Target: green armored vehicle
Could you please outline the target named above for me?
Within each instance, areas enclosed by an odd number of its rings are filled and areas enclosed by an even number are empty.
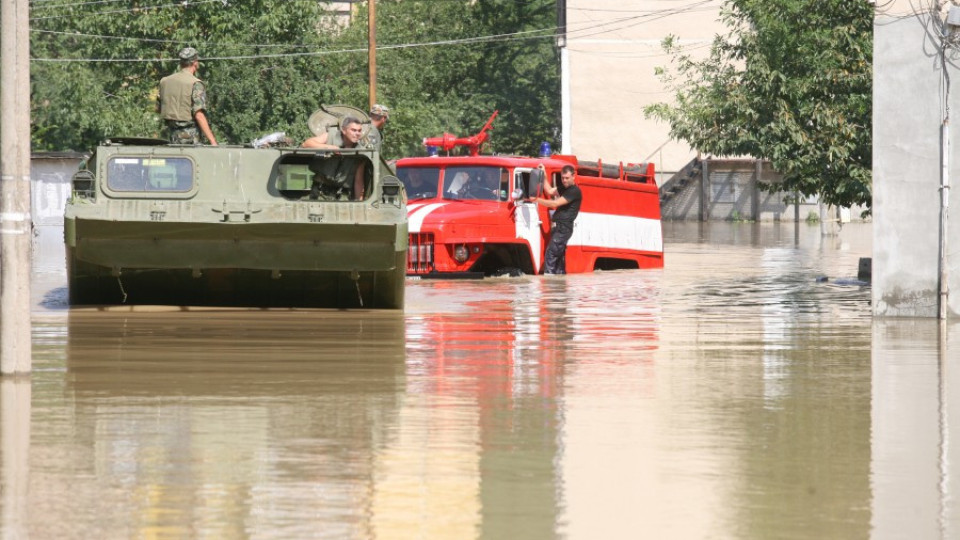
[[[73,178],[73,193],[66,207],[64,224],[70,303],[74,305],[97,304],[144,304],[225,306],[369,308],[399,309],[403,308],[407,242],[407,216],[402,185],[374,149],[315,150],[290,147],[262,148],[247,146],[180,146],[153,139],[113,139],[102,144]],[[337,171],[363,169],[363,200],[354,200],[353,182],[339,187],[333,179]]]

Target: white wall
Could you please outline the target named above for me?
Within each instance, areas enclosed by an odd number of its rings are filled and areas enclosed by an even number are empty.
[[[896,16],[878,14],[875,21],[874,62],[873,204],[874,239],[872,299],[874,315],[883,316],[936,317],[938,310],[938,277],[940,182],[940,138],[945,90],[934,23],[912,15]],[[955,210],[948,226],[948,282],[952,292],[948,305],[953,318],[960,314],[960,217]],[[949,173],[954,185],[960,185],[960,123],[954,120]],[[960,69],[952,66],[949,77],[955,82],[950,101],[951,110],[960,112]],[[960,198],[955,187],[950,194],[950,206],[957,209]],[[960,54],[953,51],[947,55],[956,67]]]
[[[567,0],[567,27],[568,93],[565,97],[564,125],[564,149],[584,159],[638,163],[649,159],[658,170],[675,171],[683,167],[695,154],[685,143],[670,142],[668,125],[646,119],[642,109],[647,105],[671,100],[670,92],[666,91],[655,74],[655,68],[669,65],[670,57],[662,52],[661,41],[670,34],[692,54],[706,54],[715,35],[724,30],[718,19],[721,0],[637,0],[626,2],[619,0]],[[656,150],[666,143],[661,152]]]
[[[63,233],[63,217],[66,202],[71,192],[71,179],[81,160],[81,155],[54,155],[34,154],[31,160],[31,216],[34,224],[33,267],[35,272],[65,272],[65,257]]]

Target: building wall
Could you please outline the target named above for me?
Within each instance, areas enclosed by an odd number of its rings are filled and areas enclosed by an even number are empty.
[[[670,59],[661,48],[662,39],[673,34],[690,55],[705,55],[715,35],[724,30],[718,19],[722,1],[693,2],[669,0],[636,0],[629,2],[614,0],[566,0],[567,37],[566,47],[561,50],[564,67],[564,126],[563,151],[588,159],[602,159],[607,162],[620,161],[626,163],[653,162],[657,170],[667,176],[681,168],[696,155],[686,144],[670,140],[669,125],[646,119],[642,109],[647,105],[671,100],[655,73],[657,66],[668,66]]]
[[[873,218],[872,305],[876,316],[936,317],[938,311],[940,213],[941,129],[945,88],[936,34],[939,16],[935,20],[903,10],[905,3],[883,7],[876,16],[874,46]],[[960,311],[960,218],[955,211],[947,226],[948,245],[946,262],[951,293],[948,305],[948,317],[956,318]],[[960,143],[950,145],[948,177],[960,180]],[[957,52],[950,52],[947,57],[953,64],[949,74],[952,81],[960,81]],[[960,111],[960,85],[955,84],[950,96],[950,110]],[[956,209],[960,199],[958,188],[950,190],[949,205]],[[954,126],[952,139],[960,142],[960,133]]]

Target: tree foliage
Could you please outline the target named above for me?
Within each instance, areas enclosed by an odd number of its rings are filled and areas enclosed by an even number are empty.
[[[673,104],[660,103],[647,108],[648,115],[671,123],[671,134],[702,152],[725,156],[746,155],[770,160],[774,168],[783,175],[783,183],[769,188],[797,192],[805,196],[817,195],[825,203],[842,206],[871,205],[871,179],[872,5],[862,0],[726,0],[721,16],[730,33],[716,37],[706,58],[696,59],[681,51],[672,37],[665,40],[665,48],[674,53],[672,69],[659,72],[676,96]]]
[[[208,115],[220,142],[244,143],[271,131],[284,131],[298,141],[310,135],[305,120],[321,104],[343,103],[365,108],[368,102],[367,5],[354,3],[350,24],[342,27],[327,9],[330,4],[307,0],[202,0],[172,4],[158,1],[109,3],[48,0],[32,4],[31,22],[32,144],[38,150],[87,150],[109,136],[161,136],[161,125],[155,102],[158,79],[176,70],[176,52],[189,45],[201,51],[200,77],[208,84]],[[499,109],[491,150],[506,152],[533,152],[541,140],[555,140],[559,114],[559,68],[551,30],[555,24],[552,1],[517,2],[509,0],[378,0],[377,5],[377,100],[393,110],[385,135],[385,155],[392,157],[423,154],[422,139],[448,131],[462,136],[476,132],[495,109]]]

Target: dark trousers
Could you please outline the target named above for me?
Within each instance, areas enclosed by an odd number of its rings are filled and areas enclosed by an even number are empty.
[[[545,253],[544,270],[544,274],[566,274],[566,268],[565,255],[567,244],[573,233],[573,224],[565,222],[554,222],[549,243]]]

